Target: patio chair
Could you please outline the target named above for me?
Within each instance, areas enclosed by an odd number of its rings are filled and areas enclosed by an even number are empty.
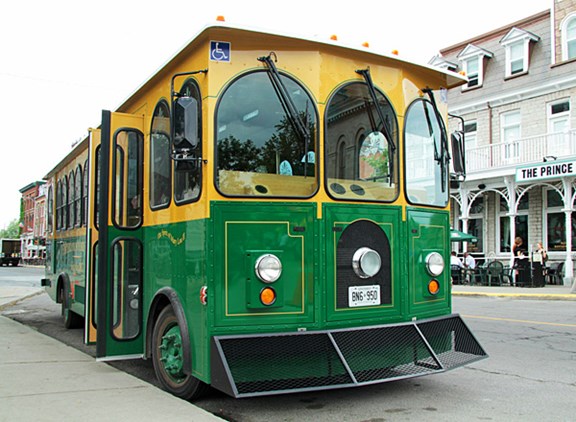
[[[470,284],[473,285],[486,285],[487,267],[479,266],[474,269],[469,269],[465,270],[470,279]]]
[[[500,287],[503,283],[504,267],[500,261],[492,261],[488,266],[486,271],[486,275],[487,281],[489,286],[492,286],[492,279],[496,279]]]
[[[507,265],[503,266],[502,280],[504,284],[507,284],[511,286],[511,287],[514,286],[514,282],[513,273],[514,271],[510,266]]]
[[[547,270],[546,276],[550,284],[562,284],[563,282],[563,273],[562,275],[563,270],[564,262],[553,262]]]
[[[463,281],[464,281],[461,267],[457,265],[451,265],[451,275],[453,284],[464,284]]]

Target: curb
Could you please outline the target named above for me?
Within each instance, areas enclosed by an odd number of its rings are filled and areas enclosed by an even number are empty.
[[[45,290],[39,290],[39,291],[31,293],[27,295],[18,297],[8,302],[4,303],[0,303],[0,311],[2,311],[9,307],[10,307],[22,301],[35,296],[45,293]]]
[[[535,294],[513,293],[499,293],[477,292],[452,292],[452,296],[485,297],[506,297],[519,299],[546,300],[574,301],[576,301],[576,294]]]

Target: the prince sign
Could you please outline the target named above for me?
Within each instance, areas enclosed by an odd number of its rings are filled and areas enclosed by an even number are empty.
[[[576,176],[576,161],[561,161],[563,162],[554,161],[541,164],[518,168],[516,170],[516,182],[525,182],[572,176]]]

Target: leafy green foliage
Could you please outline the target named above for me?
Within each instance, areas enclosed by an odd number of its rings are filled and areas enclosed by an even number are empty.
[[[4,229],[0,229],[0,238],[19,238],[19,231],[20,233],[19,223],[18,219],[13,219]]]

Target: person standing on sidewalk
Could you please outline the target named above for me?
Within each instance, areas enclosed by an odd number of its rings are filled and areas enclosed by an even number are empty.
[[[517,287],[523,287],[531,284],[530,280],[529,261],[526,255],[526,249],[524,245],[521,237],[516,237],[514,244],[512,249],[514,257],[515,283]]]
[[[532,256],[533,274],[533,281],[535,286],[540,287],[544,287],[545,283],[545,264],[547,260],[547,253],[543,247],[542,242],[538,242],[535,250]]]

